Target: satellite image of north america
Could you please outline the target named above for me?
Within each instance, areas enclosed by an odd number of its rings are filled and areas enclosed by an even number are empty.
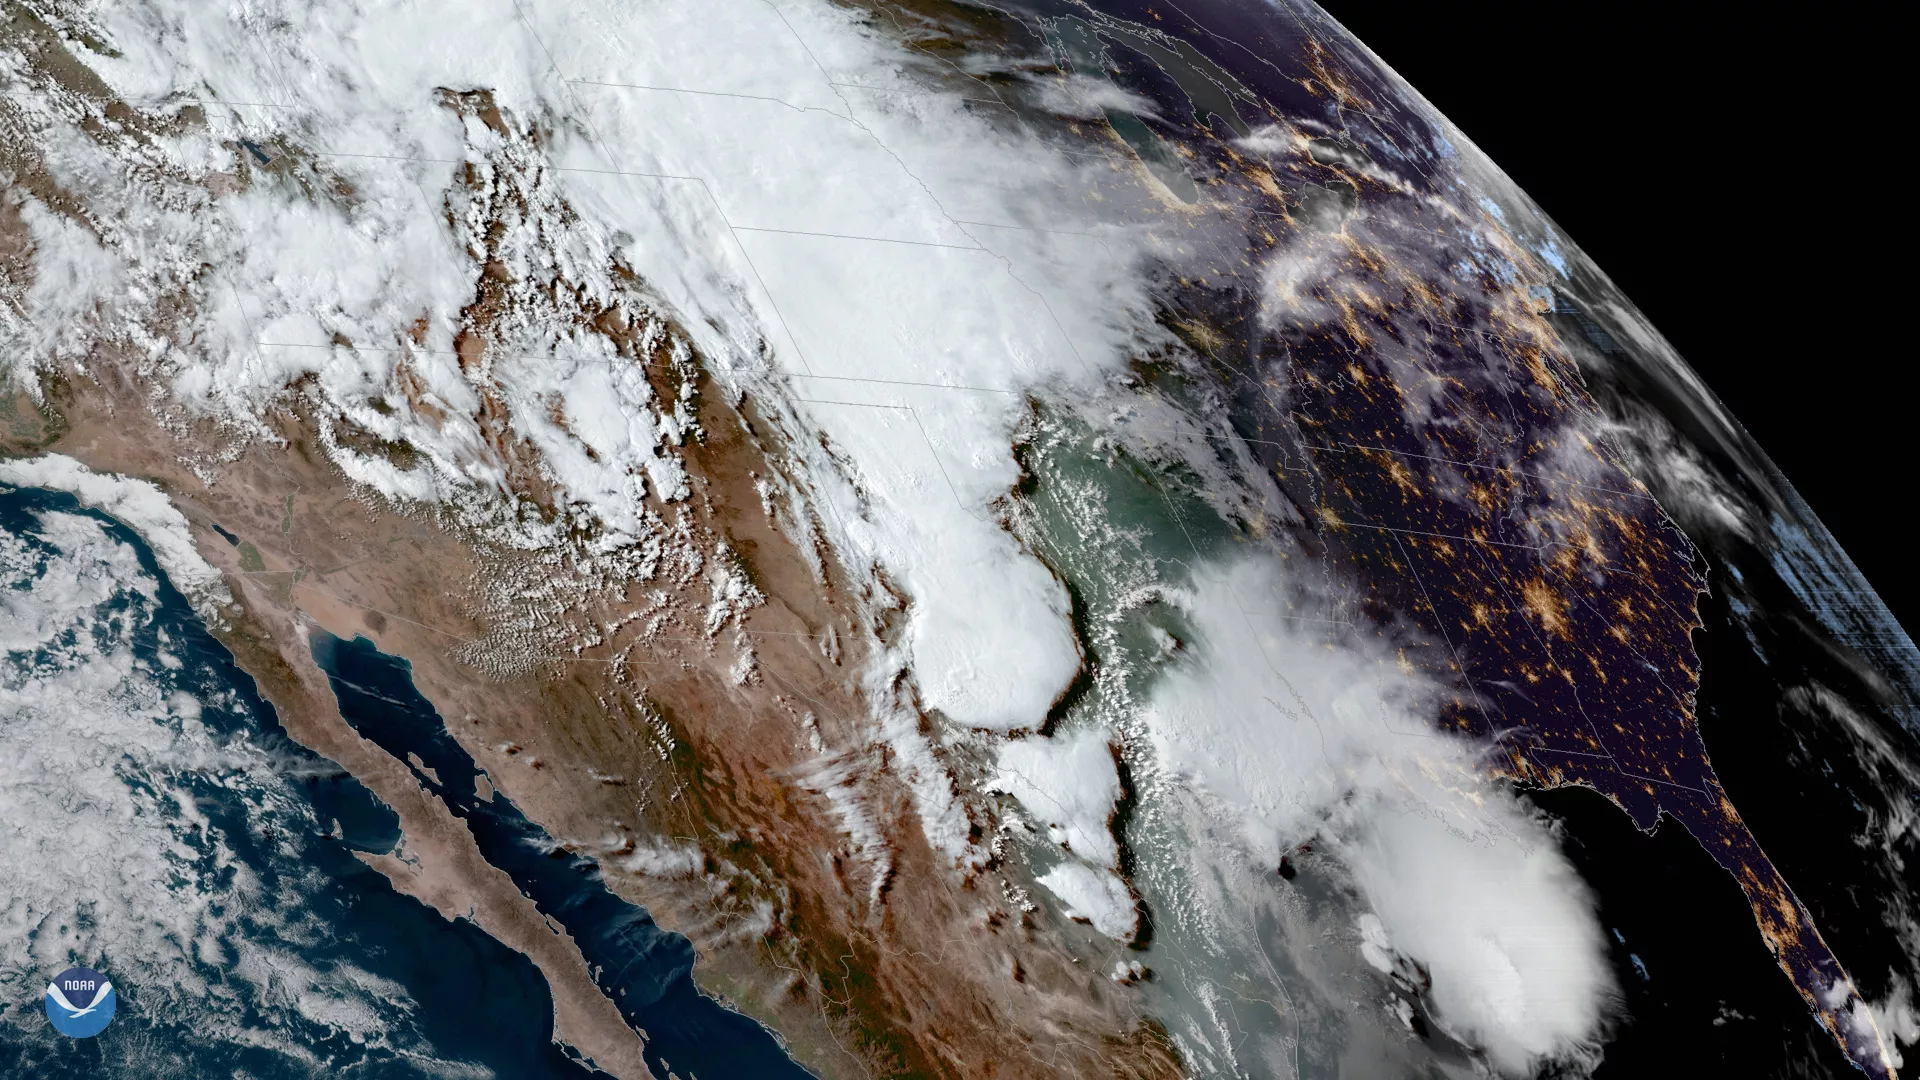
[[[1496,163],[1340,23],[1307,0],[129,0],[5,0],[0,41],[0,1077],[1309,1078],[1897,1077],[1920,1050],[1920,651],[1808,503],[1649,319]]]

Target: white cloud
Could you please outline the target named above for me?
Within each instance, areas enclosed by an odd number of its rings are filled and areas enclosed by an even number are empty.
[[[57,453],[36,458],[0,460],[0,482],[70,492],[84,505],[101,510],[132,528],[151,547],[161,568],[205,620],[218,621],[218,608],[231,600],[220,573],[201,556],[195,546],[188,521],[159,488],[147,481],[110,474],[96,473],[74,459]]]
[[[1865,1003],[1880,1037],[1879,1043],[1886,1053],[1886,1064],[1893,1069],[1902,1068],[1905,1063],[1901,1047],[1910,1046],[1920,1041],[1920,1013],[1911,1001],[1911,991],[1905,980],[1896,978],[1887,996],[1879,1003]]]
[[[208,108],[208,132],[155,137],[150,184],[104,184],[125,171],[113,154],[71,130],[46,128],[58,175],[108,223],[110,261],[128,284],[107,319],[114,331],[140,337],[149,297],[184,287],[194,303],[191,351],[164,339],[147,342],[176,399],[263,433],[261,410],[299,377],[314,376],[312,407],[418,452],[411,468],[334,440],[333,457],[354,478],[399,499],[454,499],[504,483],[505,467],[474,420],[486,393],[504,402],[513,433],[538,448],[545,477],[598,526],[638,544],[658,529],[641,500],[647,483],[668,496],[685,490],[670,438],[674,410],[621,370],[595,336],[570,332],[565,311],[529,322],[482,376],[463,370],[451,350],[460,312],[472,299],[485,214],[511,207],[500,263],[517,287],[625,304],[612,264],[622,259],[709,362],[790,412],[827,532],[857,571],[881,571],[911,598],[906,638],[877,662],[911,672],[923,703],[962,728],[1035,729],[1080,666],[1062,586],[1000,527],[994,507],[1019,476],[1008,445],[1031,388],[1086,381],[1122,361],[1149,320],[1135,265],[1147,236],[1126,220],[1130,196],[1108,163],[1082,161],[916,81],[911,57],[840,7],[743,1],[516,5],[500,0],[465,7],[452,24],[425,8],[270,6],[244,22],[197,4],[112,7],[94,16],[117,55],[88,57],[109,84],[136,101],[188,96],[246,103]],[[486,88],[519,134],[507,138],[438,104],[438,89]],[[240,137],[270,148],[301,181],[255,169],[229,147]],[[217,199],[206,194],[207,177],[248,168],[252,182]],[[500,526],[520,543],[553,543],[559,535],[520,520]],[[460,160],[474,164],[465,188],[453,176]]]
[[[271,1047],[297,1060],[310,1055],[290,1021],[304,1017],[310,1039],[337,1031],[376,1046],[410,1006],[402,989],[343,962],[320,971],[293,950],[325,942],[332,931],[307,909],[319,882],[274,837],[312,835],[318,828],[260,747],[210,729],[203,715],[220,690],[188,693],[182,674],[162,662],[158,671],[137,655],[129,639],[157,619],[159,582],[143,570],[134,551],[91,516],[44,511],[23,534],[0,533],[0,819],[0,865],[9,868],[7,892],[0,900],[0,980],[24,988],[77,961],[104,968],[130,998],[175,1007],[200,1038]],[[241,851],[226,831],[234,819],[264,832]],[[46,1030],[27,1010],[15,1009],[2,1022]],[[252,857],[285,858],[270,879]]]
[[[1109,827],[1121,789],[1109,737],[1100,729],[1084,729],[1054,737],[1031,737],[1008,742],[999,749],[998,771],[989,788],[1013,795],[1053,834],[1056,842],[1096,865],[1115,869],[1118,864],[1118,848]]]
[[[1432,804],[1406,806],[1403,793],[1385,792],[1375,807],[1345,807],[1337,851],[1400,948],[1423,963],[1433,980],[1430,999],[1437,1017],[1457,1035],[1485,1050],[1509,1074],[1530,1075],[1542,1060],[1588,1054],[1610,1001],[1612,986],[1590,892],[1558,850],[1550,833],[1503,795],[1487,793],[1486,813],[1497,822],[1497,832],[1461,835]]]
[[[1062,116],[1083,120],[1100,120],[1110,111],[1157,117],[1158,111],[1153,102],[1121,87],[1107,79],[1072,74],[1061,78],[1036,79],[1029,86],[1029,95],[1039,107]]]
[[[76,358],[83,357],[104,302],[124,286],[120,263],[82,226],[45,208],[40,202],[29,200],[20,205],[20,217],[29,230],[34,251],[34,280],[23,294],[23,318],[6,320],[15,385],[37,386],[37,381],[29,377],[31,359],[38,354]]]
[[[1302,842],[1317,841],[1342,863],[1379,929],[1355,943],[1377,967],[1390,946],[1423,965],[1433,979],[1428,998],[1437,1020],[1484,1050],[1503,1072],[1526,1076],[1544,1060],[1588,1058],[1614,996],[1592,897],[1559,850],[1549,829],[1516,798],[1486,780],[1474,747],[1431,729],[1432,690],[1397,668],[1388,645],[1343,625],[1282,617],[1279,599],[1292,593],[1270,563],[1248,558],[1223,566],[1202,567],[1181,602],[1197,633],[1192,658],[1171,669],[1152,697],[1147,725],[1164,781],[1191,785],[1238,834],[1244,853],[1265,867]]]
[[[475,420],[483,393],[498,393],[517,436],[538,447],[547,476],[603,528],[636,536],[649,528],[640,480],[673,493],[672,404],[616,373],[602,343],[529,316],[481,379],[451,352],[460,311],[471,299],[490,192],[526,211],[512,219],[500,263],[522,290],[613,301],[617,258],[733,388],[752,391],[784,436],[822,529],[878,611],[899,595],[904,631],[870,649],[874,731],[911,790],[935,849],[976,866],[965,809],[915,704],[963,729],[1036,730],[1082,664],[1065,587],[1002,526],[1002,501],[1020,478],[1010,443],[1033,397],[1075,398],[1167,336],[1154,327],[1142,266],[1157,248],[1125,163],[1076,158],[917,79],[916,61],[836,5],[723,0],[558,4],[481,0],[449,20],[431,6],[267,4],[245,22],[204,3],[114,6],[99,15],[118,56],[93,58],[107,82],[135,100],[190,96],[268,104],[209,108],[208,133],[155,138],[150,176],[186,176],[170,186],[125,183],[126,165],[72,129],[47,123],[55,173],[103,219],[122,294],[102,300],[131,337],[154,297],[180,287],[196,305],[189,349],[142,338],[178,401],[246,425],[296,377],[314,375],[313,405],[419,451],[416,468],[341,451],[341,465],[394,496],[441,499],[506,481]],[[1346,860],[1387,941],[1433,968],[1435,1010],[1504,1061],[1575,1051],[1592,1035],[1606,990],[1585,899],[1541,827],[1483,779],[1470,749],[1427,731],[1423,688],[1400,677],[1383,650],[1351,637],[1315,638],[1258,605],[1281,590],[1267,567],[1249,562],[1204,570],[1181,598],[1198,640],[1176,654],[1143,719],[1164,782],[1199,793],[1257,864],[1316,834]],[[1050,757],[1033,742],[1001,759],[1024,805],[1058,802],[1061,836],[1078,856],[1111,865],[1106,772],[1093,772],[1088,741]],[[1267,267],[1275,320],[1328,318],[1340,288],[1338,248],[1316,237]],[[1074,857],[1040,880],[1105,934],[1130,936],[1135,915],[1125,882]],[[880,888],[893,866],[863,802],[860,773],[880,754],[824,760],[821,784]],[[242,136],[282,149],[317,187],[256,171],[246,190],[214,200],[202,182],[242,166],[226,144]],[[486,88],[517,125],[511,139],[435,104],[437,88]],[[474,194],[445,198],[463,158],[485,179]],[[96,255],[65,239],[42,254],[85,268]],[[556,535],[521,517],[515,542],[537,547]],[[401,369],[432,409],[400,408]],[[1167,226],[1195,248],[1198,217]]]
[[[1138,913],[1124,883],[1112,872],[1092,867],[1076,860],[1068,860],[1038,876],[1038,881],[1064,902],[1069,917],[1086,920],[1104,935],[1123,942],[1131,940],[1137,931]]]

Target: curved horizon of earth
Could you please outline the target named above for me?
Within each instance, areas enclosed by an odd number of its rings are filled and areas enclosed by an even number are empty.
[[[107,1064],[153,1074],[608,1075],[1623,1076],[1714,1067],[1755,1075],[1896,1075],[1919,1035],[1920,915],[1904,869],[1920,848],[1920,653],[1842,550],[1746,432],[1600,269],[1425,100],[1312,4],[751,0],[257,5],[240,13],[161,1],[17,6],[0,29],[0,300],[0,509],[10,590],[0,697],[15,829],[0,862],[23,883],[0,930],[0,1041],[26,1069]],[[127,1014],[98,1041],[65,1045],[39,1026],[33,987],[71,962],[109,973]]]

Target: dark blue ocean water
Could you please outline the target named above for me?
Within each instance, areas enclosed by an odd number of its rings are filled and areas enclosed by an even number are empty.
[[[403,762],[414,753],[426,768],[414,768],[419,780],[469,826],[486,860],[506,871],[543,913],[564,927],[579,945],[598,982],[633,1027],[647,1034],[646,1057],[656,1074],[715,1079],[806,1077],[766,1028],[697,991],[691,977],[695,952],[685,937],[659,929],[645,911],[611,892],[593,861],[563,849],[543,830],[525,817],[503,793],[481,800],[475,781],[482,770],[450,734],[435,709],[414,687],[406,660],[383,653],[362,636],[347,641],[318,630],[311,638],[314,659],[329,675],[343,716],[369,739]]]
[[[53,1033],[42,1012],[41,994],[53,971],[22,960],[17,947],[0,957],[0,1079],[74,1076],[157,1077],[426,1077],[430,1076],[571,1077],[594,1075],[553,1042],[549,987],[530,961],[463,920],[450,921],[395,889],[348,850],[389,851],[399,833],[392,812],[336,766],[288,739],[272,708],[160,572],[151,552],[132,531],[61,493],[0,487],[0,529],[54,554],[37,533],[39,515],[50,511],[82,514],[100,521],[160,583],[155,603],[131,595],[113,600],[126,628],[124,644],[166,686],[191,693],[204,704],[201,721],[225,746],[272,761],[266,777],[187,767],[165,778],[174,792],[187,794],[207,828],[182,833],[183,857],[198,858],[219,847],[233,862],[181,877],[176,900],[182,905],[211,904],[223,935],[213,961],[199,959],[207,950],[181,942],[177,955],[208,993],[182,991],[183,980],[155,979],[156,957],[119,954],[100,905],[112,903],[113,865],[85,867],[88,876],[103,883],[99,896],[74,898],[72,910],[30,915],[77,926],[93,944],[53,965],[87,964],[115,982],[120,1001],[114,1023],[97,1038],[78,1042]],[[237,958],[262,950],[295,958],[321,977],[351,971],[367,986],[384,1032],[372,1038],[306,1015],[286,1002],[301,980],[240,971]],[[228,881],[241,870],[258,878],[260,895],[294,896],[298,913],[221,910],[242,893],[191,891]],[[32,892],[33,864],[0,867],[0,909]],[[16,946],[51,930],[15,922],[4,929]],[[46,658],[0,656],[17,669]],[[163,650],[184,663],[176,669],[161,661]],[[20,722],[19,716],[0,715],[0,726]]]

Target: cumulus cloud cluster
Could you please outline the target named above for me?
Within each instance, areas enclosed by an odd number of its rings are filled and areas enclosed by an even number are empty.
[[[1320,844],[1339,861],[1380,932],[1360,941],[1377,967],[1392,953],[1404,954],[1432,981],[1425,997],[1437,1020],[1508,1073],[1527,1074],[1542,1061],[1590,1058],[1614,992],[1590,892],[1562,854],[1548,826],[1515,797],[1487,780],[1475,746],[1432,729],[1434,691],[1396,665],[1389,642],[1341,623],[1301,618],[1299,605],[1283,613],[1270,599],[1290,592],[1271,561],[1248,558],[1200,569],[1179,600],[1197,633],[1191,657],[1170,670],[1151,698],[1148,727],[1164,782],[1191,785],[1218,819],[1237,829],[1242,853],[1253,864],[1270,866],[1305,842]]]
[[[43,510],[22,533],[0,531],[0,807],[9,826],[0,832],[0,865],[9,868],[8,892],[0,902],[0,981],[25,987],[74,962],[109,964],[114,982],[155,1009],[176,1008],[209,1039],[265,1045],[299,1057],[296,1025],[304,1022],[363,1042],[383,1040],[401,989],[348,963],[322,972],[287,943],[315,941],[324,932],[302,911],[307,899],[294,879],[271,885],[232,845],[217,800],[241,809],[248,825],[286,833],[316,832],[317,824],[291,799],[266,752],[244,740],[226,739],[206,722],[205,694],[188,688],[188,667],[158,618],[160,583],[143,569],[134,548],[114,537],[97,517]],[[17,1008],[6,1023],[32,1026],[21,1037],[37,1038],[45,1029]],[[159,647],[148,660],[132,646],[139,634],[156,635]]]
[[[136,530],[154,551],[156,559],[173,584],[187,596],[203,619],[217,620],[219,607],[232,599],[219,573],[197,552],[187,519],[152,482],[110,474],[96,473],[67,455],[50,454],[37,458],[0,461],[0,482],[39,487],[71,493],[84,505],[107,512]]]
[[[989,789],[1012,795],[1034,815],[1050,840],[1070,856],[1039,876],[1039,881],[1065,903],[1072,917],[1084,918],[1107,936],[1123,941],[1132,940],[1140,924],[1133,898],[1119,875],[1119,850],[1111,826],[1122,791],[1110,736],[1100,728],[1085,728],[1048,737],[1034,736],[1010,742],[998,749],[998,774],[989,782]]]

